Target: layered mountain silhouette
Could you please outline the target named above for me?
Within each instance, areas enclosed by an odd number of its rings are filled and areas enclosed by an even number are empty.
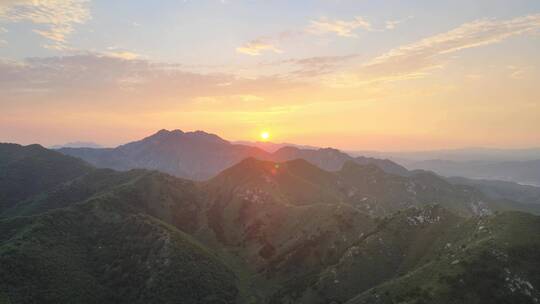
[[[445,176],[453,177],[457,176],[478,179],[483,179],[509,181],[520,183],[525,185],[540,186],[540,159],[532,160],[508,161],[486,161],[480,160],[459,162],[457,161],[435,159],[410,163],[408,167],[416,169],[420,169],[429,170]]]
[[[122,171],[94,168],[82,160],[40,147],[0,144],[0,303],[191,303],[536,303],[540,297],[540,217],[526,213],[500,210],[511,209],[511,204],[492,199],[474,187],[454,184],[430,172],[409,172],[406,176],[390,173],[373,163],[364,164],[349,159],[337,170],[327,171],[305,159],[278,162],[247,157],[207,181],[191,181],[155,171],[141,169]],[[195,137],[200,145],[226,146],[218,137],[204,135],[208,142],[200,142],[200,134],[190,134],[185,141]],[[132,153],[149,149],[150,140],[130,146]],[[327,164],[334,158],[328,157],[322,162]],[[171,132],[160,133],[167,138]]]
[[[223,170],[249,157],[280,162],[301,158],[313,163],[323,169],[332,171],[339,170],[346,161],[355,161],[362,164],[375,163],[388,172],[406,175],[408,171],[403,167],[388,160],[383,160],[362,157],[354,158],[335,149],[330,148],[313,150],[294,147],[283,147],[272,153],[253,146],[231,143],[215,135],[201,131],[191,132],[161,130],[155,134],[146,138],[111,149],[75,148],[63,148],[58,150],[64,154],[80,158],[97,167],[124,170],[139,168],[158,170],[179,177],[197,180],[206,180],[216,175]]]
[[[75,142],[70,142],[60,145],[54,145],[49,148],[53,149],[70,148],[103,148],[103,146],[93,142],[77,141]]]

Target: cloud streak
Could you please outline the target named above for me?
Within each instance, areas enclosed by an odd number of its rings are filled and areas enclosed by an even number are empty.
[[[50,41],[45,47],[52,49],[68,49],[66,40],[67,36],[74,32],[75,26],[87,22],[91,17],[88,5],[89,0],[2,0],[0,3],[0,20],[10,23],[23,22],[30,22],[38,26],[34,32]]]
[[[359,16],[350,21],[342,20],[331,20],[327,18],[321,18],[317,20],[313,20],[309,26],[306,31],[312,34],[319,34],[317,35],[332,33],[342,37],[357,37],[356,30],[361,29],[368,31],[372,31],[373,29],[371,23],[366,20],[362,17]]]
[[[495,44],[520,35],[532,35],[540,31],[540,14],[534,14],[506,20],[483,19],[465,23],[451,30],[425,38],[415,42],[397,47],[364,63],[357,63],[355,68],[344,71],[336,70],[332,73],[326,73],[322,79],[322,83],[332,87],[349,87],[369,85],[379,83],[425,78],[434,70],[443,68],[452,54],[465,50]],[[523,73],[518,72],[517,78]]]
[[[385,22],[385,29],[388,30],[394,30],[397,26],[398,25],[407,21],[408,20],[414,18],[411,16],[408,17],[404,19],[398,20],[390,20]]]
[[[31,103],[54,104],[79,104],[93,107],[100,103],[114,107],[129,106],[129,109],[151,108],[157,102],[163,107],[184,104],[197,97],[210,95],[221,96],[237,96],[240,101],[255,101],[261,93],[266,93],[268,89],[282,91],[298,85],[298,83],[283,80],[278,77],[243,78],[235,74],[190,72],[185,70],[182,65],[171,63],[161,63],[140,59],[128,59],[108,54],[89,54],[84,54],[60,57],[31,58],[21,61],[0,60],[0,90],[6,97],[3,104],[15,107],[23,100],[31,100]]]
[[[277,65],[275,64],[283,65],[283,64],[292,66],[288,74],[294,77],[306,79],[312,78],[331,73],[339,69],[341,69],[359,56],[356,54],[349,54],[351,55],[333,56],[321,56],[302,58],[284,60],[277,62],[268,63],[268,65]]]
[[[271,52],[280,54],[284,51],[277,46],[283,41],[299,37],[310,35],[315,35],[334,34],[341,37],[357,37],[356,30],[359,29],[363,29],[367,31],[374,31],[372,25],[362,17],[356,17],[352,20],[331,20],[325,17],[319,18],[321,19],[311,21],[309,26],[299,31],[285,31],[276,35],[260,37],[247,42],[241,46],[236,48],[236,52],[252,56],[258,56],[265,52]]]
[[[452,30],[426,38],[416,42],[398,47],[387,52],[369,61],[362,66],[362,70],[372,73],[397,76],[399,78],[421,74],[431,69],[441,67],[445,58],[450,54],[467,49],[480,47],[501,42],[507,39],[515,36],[534,33],[540,29],[540,14],[535,14],[502,21],[486,19],[466,23]]]

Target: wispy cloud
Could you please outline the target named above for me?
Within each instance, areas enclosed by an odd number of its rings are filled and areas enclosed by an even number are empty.
[[[356,54],[350,54],[352,55],[332,56],[320,56],[304,58],[283,60],[279,62],[275,62],[269,63],[269,65],[284,64],[292,65],[292,70],[288,74],[294,77],[309,78],[317,77],[326,74],[331,73],[337,69],[343,68],[343,66],[359,56]]]
[[[142,56],[140,54],[115,46],[111,46],[110,48],[109,46],[105,52],[103,52],[103,55],[111,57],[116,58],[127,60],[131,60],[140,59]]]
[[[540,28],[540,14],[536,14],[505,20],[484,19],[466,23],[452,30],[426,38],[416,42],[398,47],[387,52],[363,64],[358,70],[359,74],[368,75],[377,79],[406,79],[424,77],[430,70],[442,67],[450,54],[463,50],[498,43],[515,36],[536,33]]]
[[[359,16],[350,21],[344,20],[331,20],[324,17],[317,20],[313,20],[307,30],[308,33],[317,34],[325,34],[332,33],[342,37],[355,37],[358,35],[354,32],[358,29],[361,29],[369,31],[373,30],[371,23],[366,20],[362,17]]]
[[[237,52],[248,55],[253,56],[258,56],[263,52],[267,51],[275,53],[282,53],[282,50],[275,46],[272,41],[267,41],[263,38],[259,38],[261,39],[256,39],[248,42],[241,46],[236,49]]]
[[[235,74],[190,72],[185,70],[179,64],[154,62],[143,59],[133,59],[129,60],[107,54],[88,54],[58,57],[30,58],[20,61],[0,60],[0,90],[10,97],[4,101],[16,104],[20,99],[32,96],[32,100],[43,102],[68,102],[75,98],[78,102],[103,100],[104,102],[129,103],[142,107],[149,106],[148,100],[160,100],[164,106],[185,103],[199,96],[234,96],[235,100],[245,102],[261,101],[261,92],[267,92],[269,87],[279,91],[297,85],[293,82],[280,79],[276,77],[243,78]]]
[[[260,55],[266,51],[276,53],[283,53],[282,49],[278,46],[283,42],[295,38],[313,35],[334,34],[341,37],[357,37],[356,30],[361,29],[368,31],[376,31],[369,22],[362,17],[356,17],[349,21],[345,20],[333,20],[323,17],[316,20],[312,20],[308,26],[298,30],[283,31],[275,35],[262,36],[245,43],[241,46],[236,48],[236,51],[247,55],[256,56]]]
[[[126,60],[132,60],[137,59],[141,56],[139,54],[127,51],[117,51],[113,52],[107,52],[107,56],[108,55],[114,58],[120,58]]]
[[[414,17],[410,16],[404,19],[396,20],[389,20],[385,22],[385,29],[388,30],[392,30],[396,28],[398,24],[400,24],[409,20],[413,18]]]
[[[0,3],[0,20],[7,22],[31,22],[39,27],[33,31],[49,40],[51,44],[45,46],[54,49],[63,49],[67,48],[66,38],[74,31],[75,25],[84,23],[91,18],[88,6],[89,0],[2,0]]]
[[[525,78],[526,74],[533,68],[529,67],[527,67],[510,65],[506,67],[509,71],[509,77],[513,79],[519,80]]]

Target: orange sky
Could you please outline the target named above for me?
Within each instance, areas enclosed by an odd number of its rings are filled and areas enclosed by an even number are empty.
[[[374,5],[348,1],[332,6],[316,0],[317,9],[301,11],[300,4],[281,3],[265,6],[267,13],[258,20],[233,19],[234,14],[248,10],[258,15],[258,4],[205,1],[187,4],[171,3],[161,6],[190,20],[176,29],[177,18],[158,20],[135,19],[140,8],[131,7],[124,13],[134,20],[128,29],[109,12],[105,1],[66,0],[63,6],[71,9],[70,14],[59,13],[56,21],[38,15],[45,9],[54,11],[56,3],[41,1],[8,1],[0,5],[0,141],[52,145],[75,141],[92,141],[109,147],[145,137],[161,129],[202,130],[215,133],[228,140],[258,140],[262,130],[269,131],[272,141],[334,147],[350,150],[423,150],[472,146],[515,148],[540,146],[540,12],[540,5],[532,0],[522,7],[499,1],[454,2],[461,10],[449,11],[445,4],[410,6],[401,5],[393,16],[385,14],[389,1]],[[203,22],[199,17],[210,12],[219,21],[223,28]],[[12,11],[23,8],[33,14],[20,13],[15,19]],[[434,13],[448,14],[444,21],[432,17]],[[148,43],[162,32],[162,43]],[[106,30],[103,24],[114,24]]]

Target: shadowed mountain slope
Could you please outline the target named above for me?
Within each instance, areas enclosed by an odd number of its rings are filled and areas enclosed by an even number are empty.
[[[79,159],[65,156],[60,153],[46,149],[38,145],[21,146],[14,144],[0,144],[0,213],[4,210],[11,207],[18,202],[31,196],[51,189],[57,185],[83,175],[91,171],[91,167],[87,164]]]

